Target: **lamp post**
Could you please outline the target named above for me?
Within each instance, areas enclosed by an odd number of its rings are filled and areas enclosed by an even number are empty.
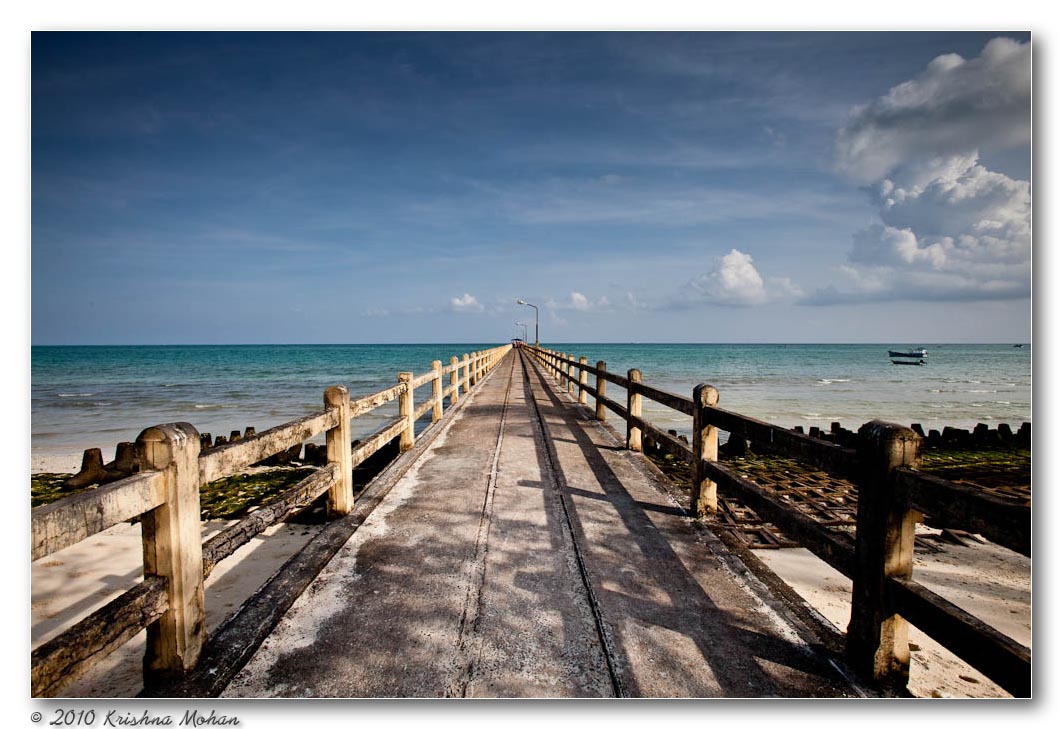
[[[516,320],[515,325],[523,327],[524,331],[524,340],[526,343],[527,339],[527,325],[524,323]]]
[[[520,305],[526,305],[531,307],[535,309],[536,315],[536,320],[535,324],[536,332],[536,337],[535,346],[538,347],[539,345],[539,326],[538,307],[525,301],[521,299],[517,299],[517,303]]]

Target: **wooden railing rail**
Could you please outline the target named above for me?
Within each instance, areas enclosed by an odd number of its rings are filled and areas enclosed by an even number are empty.
[[[605,421],[605,409],[612,410],[627,423],[627,448],[640,451],[642,438],[649,437],[662,449],[693,466],[689,512],[699,518],[716,512],[716,486],[776,525],[853,582],[851,621],[846,635],[849,659],[861,675],[897,687],[906,686],[909,673],[908,620],[1015,696],[1029,696],[1031,689],[1031,651],[912,579],[914,526],[927,513],[937,525],[973,530],[998,544],[1028,556],[1031,551],[1031,512],[1028,506],[917,471],[922,440],[914,430],[876,420],[860,428],[860,449],[850,449],[718,407],[718,392],[710,385],[698,385],[689,398],[645,384],[638,370],[629,370],[627,378],[607,371],[603,360],[590,367],[584,356],[574,363],[572,355],[524,345],[527,351],[584,404],[593,396],[596,419]],[[767,445],[773,450],[856,482],[859,496],[856,536],[831,529],[717,462],[718,429]],[[641,415],[641,396],[692,417],[693,444],[688,444],[653,425]],[[605,396],[607,382],[627,389],[627,407]],[[586,380],[593,373],[593,386]]]
[[[934,525],[943,528],[958,528],[981,534],[991,541],[1026,556],[1031,556],[1031,511],[1028,505],[1020,503],[958,483],[907,468],[898,468],[896,475],[896,488],[911,507],[933,518]]]
[[[83,540],[117,524],[138,517],[143,513],[161,505],[165,499],[162,476],[157,473],[140,473],[82,493],[33,509],[31,524],[31,560],[37,560]]]
[[[777,451],[809,463],[829,472],[844,477],[850,475],[855,461],[855,450],[847,448],[747,416],[714,406],[707,414],[710,424],[732,435],[767,444]],[[596,374],[599,378],[634,392],[688,416],[693,416],[694,406],[692,398],[651,386],[642,382],[632,383],[629,378],[606,371],[598,373],[596,368],[576,363],[576,367]],[[565,381],[571,381],[571,376],[558,364],[559,356],[547,352],[543,361],[557,377]],[[575,386],[593,396],[595,390],[575,380]],[[625,419],[629,415],[613,407],[613,411]]]
[[[146,686],[185,673],[195,666],[206,639],[204,581],[217,564],[261,532],[328,491],[328,512],[333,515],[347,514],[354,505],[352,469],[395,439],[400,439],[402,451],[413,445],[415,422],[431,410],[433,424],[442,418],[444,396],[456,407],[461,393],[486,376],[511,348],[511,344],[453,358],[445,368],[436,360],[425,374],[400,373],[400,383],[352,401],[342,385],[325,390],[323,410],[200,454],[199,432],[189,423],[166,424],[146,429],[137,439],[137,455],[144,471],[130,477],[32,510],[31,523],[31,558],[36,560],[77,543],[116,524],[140,517],[143,531],[144,581],[31,652],[31,689],[34,696],[54,696],[145,627],[149,633],[144,664]],[[231,475],[323,433],[326,441],[327,464],[204,543],[201,539],[199,488],[203,484]],[[355,445],[350,440],[350,421],[398,398],[401,415]],[[413,403],[414,390],[431,382],[431,397],[419,405]],[[450,386],[444,392],[443,375],[450,375]]]

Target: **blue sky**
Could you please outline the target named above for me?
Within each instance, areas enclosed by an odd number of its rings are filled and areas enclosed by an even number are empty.
[[[496,341],[514,336],[535,315],[515,298],[539,304],[543,341],[982,341],[1023,342],[1030,339],[1030,62],[1028,34],[1001,33],[34,33],[32,44],[32,338],[33,344]]]

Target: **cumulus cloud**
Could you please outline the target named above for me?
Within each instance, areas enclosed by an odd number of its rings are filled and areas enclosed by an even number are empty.
[[[726,306],[756,306],[801,293],[798,288],[789,278],[771,278],[765,281],[755,265],[752,256],[733,248],[729,253],[716,259],[711,270],[696,277],[687,284],[687,288],[694,293],[696,299]]]
[[[610,302],[606,296],[602,296],[595,301],[590,299],[581,292],[572,291],[566,299],[559,301],[551,299],[546,302],[547,308],[554,310],[564,310],[587,311],[606,308],[610,306]]]
[[[952,54],[935,58],[919,77],[895,87],[878,100],[857,108],[837,139],[837,166],[860,182],[872,182],[868,189],[880,220],[855,233],[847,264],[838,269],[846,287],[822,289],[806,301],[811,304],[898,298],[968,300],[1027,296],[1029,292],[1031,233],[1031,184],[985,168],[980,162],[981,149],[1011,146],[1029,142],[1029,45],[1002,38],[989,42],[979,57],[968,61]]]
[[[461,296],[452,298],[450,304],[452,311],[459,313],[478,313],[483,312],[485,308],[475,297],[468,293],[466,293]]]
[[[1030,141],[1031,59],[1030,44],[998,37],[989,42],[978,57],[967,60],[956,54],[942,55],[933,60],[919,76],[894,87],[882,97],[853,109],[847,124],[837,135],[836,154],[838,169],[862,182],[879,180],[914,160],[929,158],[948,159],[974,149],[1005,148],[1022,145]]]

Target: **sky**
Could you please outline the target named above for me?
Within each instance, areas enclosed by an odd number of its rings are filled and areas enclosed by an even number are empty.
[[[1031,44],[1027,32],[555,32],[165,33],[34,32],[31,62],[31,338],[33,344],[494,342],[533,332],[536,304],[542,342],[1028,342],[1031,338]]]

